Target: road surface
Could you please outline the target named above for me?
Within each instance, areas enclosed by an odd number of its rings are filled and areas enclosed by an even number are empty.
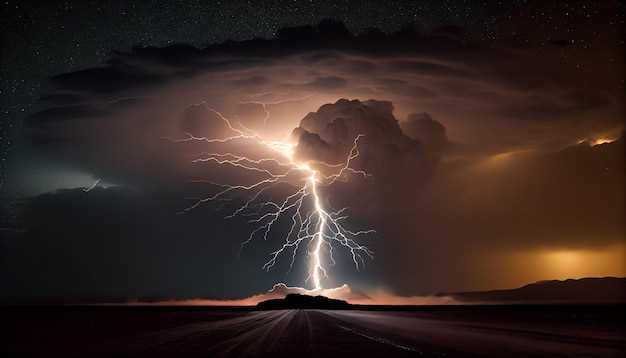
[[[280,310],[276,311],[263,311],[207,313],[200,319],[171,322],[167,325],[157,324],[138,329],[121,330],[119,334],[76,335],[61,326],[69,324],[68,318],[53,326],[69,332],[49,332],[54,339],[44,339],[34,326],[27,329],[6,346],[10,352],[27,352],[48,355],[85,356],[99,353],[138,356],[169,356],[194,355],[210,357],[247,357],[260,356],[283,357],[345,357],[368,356],[393,357],[464,357],[468,356],[527,357],[537,356],[598,357],[622,356],[626,351],[626,339],[620,330],[589,326],[589,322],[577,325],[552,322],[534,323],[533,319],[520,322],[503,321],[498,319],[467,319],[457,314],[404,312],[297,310]],[[47,330],[53,330],[48,323]]]

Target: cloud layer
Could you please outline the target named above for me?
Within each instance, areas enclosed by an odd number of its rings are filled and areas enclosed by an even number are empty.
[[[344,159],[357,135],[364,134],[354,166],[373,174],[324,188],[330,206],[353,208],[355,223],[370,223],[380,235],[370,243],[377,255],[363,272],[357,272],[347,263],[339,263],[334,271],[336,287],[347,281],[357,290],[379,287],[408,296],[427,293],[520,284],[519,272],[506,272],[506,258],[514,253],[548,249],[578,248],[591,250],[618,244],[624,239],[624,185],[623,97],[619,61],[597,66],[602,56],[624,57],[609,47],[603,53],[579,53],[578,60],[594,65],[594,72],[580,72],[577,66],[561,61],[564,51],[578,51],[554,45],[539,49],[511,46],[484,48],[473,44],[458,31],[440,30],[427,33],[412,27],[390,35],[375,30],[353,35],[338,22],[326,21],[317,26],[280,29],[275,39],[256,39],[212,45],[202,49],[180,44],[164,48],[137,47],[127,52],[116,52],[106,64],[52,77],[50,93],[42,98],[41,110],[27,121],[24,131],[29,142],[28,155],[61,174],[82,173],[114,186],[86,192],[69,188],[30,199],[23,205],[22,232],[7,240],[2,273],[12,292],[11,300],[75,297],[242,297],[264,291],[275,282],[302,285],[303,267],[285,276],[286,266],[267,274],[260,270],[271,243],[257,243],[237,261],[237,251],[249,228],[244,220],[223,221],[224,213],[244,199],[236,198],[183,216],[175,214],[215,188],[206,182],[252,183],[263,176],[192,160],[218,149],[260,158],[273,154],[249,140],[225,145],[187,140],[190,136],[213,138],[234,135],[221,116],[268,139],[296,139],[298,157],[336,163]],[[600,138],[608,143],[593,146]]]

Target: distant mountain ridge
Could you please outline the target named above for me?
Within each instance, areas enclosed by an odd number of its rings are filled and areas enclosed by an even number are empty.
[[[438,294],[438,296],[447,296],[464,303],[495,302],[504,302],[508,303],[519,302],[543,302],[576,303],[626,303],[626,278],[608,277],[601,278],[589,278],[558,280],[549,280],[536,282],[514,289],[508,289],[468,292],[446,293]]]

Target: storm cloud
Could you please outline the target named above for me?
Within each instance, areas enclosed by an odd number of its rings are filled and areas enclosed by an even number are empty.
[[[593,250],[621,244],[624,238],[624,162],[622,69],[618,61],[596,68],[592,74],[562,63],[563,45],[552,44],[538,51],[521,46],[480,47],[456,28],[438,29],[426,32],[416,25],[391,34],[374,30],[352,35],[340,22],[324,21],[320,25],[281,29],[274,38],[221,43],[200,49],[182,43],[163,48],[139,47],[114,53],[105,64],[52,77],[50,93],[41,98],[40,110],[28,119],[24,129],[31,153],[63,171],[66,167],[107,183],[87,193],[80,188],[59,187],[57,191],[30,198],[23,203],[23,231],[5,243],[2,279],[15,295],[7,300],[61,298],[125,297],[238,298],[266,291],[274,282],[299,283],[304,275],[302,268],[287,274],[284,265],[268,273],[260,270],[271,243],[252,244],[239,261],[236,256],[249,228],[244,220],[223,221],[224,213],[244,199],[204,206],[186,216],[177,213],[215,189],[210,182],[250,183],[263,176],[192,160],[217,149],[218,144],[187,140],[192,137],[221,138],[238,134],[223,121],[226,117],[235,128],[250,128],[265,139],[294,139],[298,158],[338,163],[345,159],[358,135],[360,156],[351,164],[371,174],[368,178],[347,178],[324,190],[333,206],[353,208],[356,223],[370,223],[379,233],[369,244],[377,255],[361,273],[341,262],[336,270],[337,285],[349,281],[355,290],[375,287],[407,295],[485,287],[490,282],[504,285],[523,280],[514,269],[507,272],[502,260],[513,253],[563,249]],[[251,140],[227,144],[227,151],[261,158],[274,155]],[[591,54],[582,59],[589,62],[598,60]],[[77,278],[69,284],[64,275]]]

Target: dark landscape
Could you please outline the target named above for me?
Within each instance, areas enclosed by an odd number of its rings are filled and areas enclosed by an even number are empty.
[[[41,356],[81,356],[118,354],[143,356],[184,355],[227,357],[260,356],[284,357],[343,356],[357,355],[394,357],[411,356],[438,357],[532,356],[619,357],[626,352],[624,305],[490,305],[478,306],[360,307],[349,310],[294,309],[259,311],[252,307],[118,306],[71,306],[8,308],[2,310],[3,322],[2,347],[9,355],[26,353]]]
[[[626,278],[597,278],[589,279],[541,282],[506,291],[507,295],[478,292],[451,295],[458,296],[503,298],[480,304],[431,305],[414,306],[401,305],[357,305],[327,297],[289,294],[285,298],[262,301],[255,306],[112,305],[8,306],[2,309],[3,325],[2,346],[9,354],[22,353],[44,356],[51,355],[76,356],[117,354],[142,356],[187,355],[229,357],[260,356],[284,357],[299,356],[303,357],[353,355],[396,357],[411,356],[438,357],[532,356],[617,357],[626,353],[626,305],[623,300]],[[538,297],[550,299],[567,297],[556,304],[529,303]],[[530,286],[535,296],[527,296]]]

